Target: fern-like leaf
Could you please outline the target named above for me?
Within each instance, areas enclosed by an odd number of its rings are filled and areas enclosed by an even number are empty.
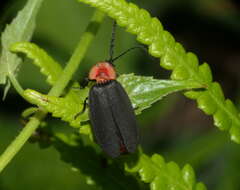
[[[5,88],[4,97],[6,94],[10,87],[10,84],[7,79],[9,75],[16,75],[16,72],[18,67],[20,63],[20,59],[14,54],[12,54],[9,50],[10,47],[13,43],[21,41],[29,41],[31,37],[35,27],[35,19],[38,11],[43,0],[29,0],[25,6],[18,14],[16,18],[12,21],[10,25],[8,25],[2,34],[1,39],[2,48],[2,52],[0,60],[0,84],[8,84]]]
[[[201,183],[196,182],[194,171],[190,165],[185,165],[181,170],[175,162],[165,162],[163,157],[157,153],[150,157],[140,151],[134,155],[129,155],[123,156],[119,159],[113,160],[105,163],[105,167],[101,169],[101,161],[102,155],[96,152],[92,147],[84,145],[81,138],[77,135],[55,134],[53,143],[61,155],[62,160],[71,164],[74,168],[79,170],[94,181],[94,184],[98,185],[104,189],[130,189],[139,188],[130,174],[127,179],[121,167],[118,166],[122,163],[125,163],[125,169],[128,173],[139,174],[143,182],[151,184],[151,190],[206,190],[206,187]],[[110,177],[113,180],[109,180]],[[80,159],[75,159],[77,157]]]
[[[133,107],[137,108],[136,111],[137,114],[141,113],[141,111],[151,106],[155,102],[159,100],[165,96],[169,94],[177,91],[196,88],[200,88],[199,84],[192,81],[185,81],[163,80],[158,80],[151,77],[136,76],[132,74],[126,75],[121,75],[118,79],[122,84],[129,96],[133,104]],[[89,88],[74,90],[73,88],[66,96],[62,98],[58,98],[53,96],[44,95],[40,93],[33,90],[26,90],[24,94],[28,100],[32,103],[44,108],[49,112],[53,114],[54,117],[59,117],[63,120],[69,122],[71,126],[78,127],[80,126],[80,122],[88,120],[87,110],[84,114],[77,116],[82,111],[83,107],[83,103],[88,94]]]
[[[234,104],[229,100],[225,100],[222,90],[219,84],[215,82],[212,82],[212,75],[209,67],[206,63],[199,65],[198,59],[192,52],[186,52],[182,45],[175,41],[171,34],[163,29],[163,26],[157,18],[152,18],[148,12],[132,3],[128,3],[124,0],[80,0],[78,1],[83,2],[100,9],[111,17],[115,19],[120,26],[126,27],[128,32],[138,35],[137,36],[138,41],[149,46],[149,53],[153,56],[161,58],[160,64],[164,69],[172,70],[171,79],[176,80],[192,80],[199,83],[202,86],[206,87],[206,90],[202,92],[190,92],[186,94],[187,96],[197,100],[198,107],[203,110],[206,114],[213,115],[215,125],[222,130],[229,130],[233,141],[240,143],[240,118]]]
[[[132,172],[138,172],[141,177],[142,181],[147,182],[145,183],[150,183],[151,190],[206,190],[206,187],[201,183],[196,183],[195,175],[193,170],[191,166],[189,165],[185,165],[182,170],[179,167],[176,163],[172,162],[170,162],[166,163],[161,155],[157,154],[155,154],[151,157],[148,156],[142,153],[141,154],[137,163],[133,166],[130,165],[132,164],[126,165],[126,170],[131,173]]]
[[[37,105],[45,109],[49,112],[55,117],[59,117],[60,118],[64,121],[69,122],[72,127],[80,127],[80,122],[88,120],[87,110],[85,113],[78,116],[78,114],[82,111],[83,107],[83,105],[84,99],[82,102],[80,97],[87,97],[87,95],[84,95],[86,90],[80,90],[81,96],[75,99],[76,95],[72,93],[74,93],[75,92],[70,92],[66,97],[62,98],[57,98],[59,97],[45,95],[33,90],[28,89],[26,90],[25,90],[24,94],[27,100],[33,104]]]
[[[11,46],[11,51],[15,52],[20,52],[26,54],[28,58],[34,59],[33,60],[33,64],[41,68],[40,69],[41,73],[47,76],[47,82],[52,85],[56,82],[60,75],[62,71],[62,69],[59,63],[58,63],[49,56],[44,50],[40,48],[36,45],[32,43],[28,42],[17,42]]]

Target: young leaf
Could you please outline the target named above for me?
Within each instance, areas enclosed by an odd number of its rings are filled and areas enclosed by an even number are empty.
[[[194,91],[187,93],[187,96],[197,100],[199,108],[203,110],[207,114],[214,116],[214,124],[221,129],[229,130],[232,140],[240,144],[240,117],[233,103],[229,100],[225,100],[220,85],[212,82],[212,75],[209,66],[205,63],[199,66],[198,58],[191,52],[186,52],[182,45],[176,42],[169,32],[165,31],[157,18],[152,18],[146,10],[138,8],[138,6],[132,3],[129,3],[124,0],[77,0],[95,7],[106,13],[111,17],[117,21],[119,26],[126,27],[128,32],[137,35],[137,40],[149,46],[149,53],[153,56],[161,58],[160,64],[164,69],[172,70],[171,79],[176,80],[192,80],[201,84],[201,86],[206,88],[206,92],[194,92]]]
[[[28,42],[17,42],[11,46],[11,51],[16,52],[26,53],[27,57],[33,59],[33,64],[41,68],[40,69],[41,73],[46,75],[47,77],[47,82],[52,85],[56,82],[60,75],[62,71],[62,69],[59,63],[58,63],[49,56],[44,50],[40,48],[36,45],[32,43]]]
[[[13,43],[21,41],[29,41],[32,36],[35,26],[35,19],[38,11],[43,0],[28,0],[28,1],[24,8],[20,11],[16,17],[11,23],[11,24],[7,26],[2,34],[1,39],[2,51],[0,61],[0,84],[5,84],[5,96],[10,86],[8,82],[8,76],[10,75],[15,76],[16,74],[17,69],[20,63],[20,59],[14,54],[12,54],[9,50],[10,47]]]
[[[168,94],[182,90],[197,88],[200,88],[199,84],[192,81],[184,81],[162,80],[154,79],[151,77],[136,76],[133,74],[128,74],[126,75],[122,75],[118,78],[119,82],[123,85],[131,100],[133,104],[133,107],[137,108],[136,113],[139,114],[143,110],[151,106],[155,102],[159,100]],[[78,127],[80,126],[80,122],[88,120],[87,110],[84,114],[79,115],[83,108],[83,103],[88,94],[89,88],[75,90],[74,89],[70,90],[66,97],[59,98],[52,96],[44,95],[40,93],[33,90],[26,90],[24,94],[30,102],[46,109],[47,111],[52,113],[54,117],[59,117],[63,120],[69,122],[71,126]]]

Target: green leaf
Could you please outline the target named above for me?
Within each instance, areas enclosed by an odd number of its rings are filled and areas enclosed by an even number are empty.
[[[11,24],[7,26],[2,34],[1,39],[2,51],[0,61],[0,84],[10,84],[8,83],[7,83],[9,74],[10,75],[15,76],[17,73],[17,69],[20,63],[20,59],[15,55],[10,52],[9,49],[12,44],[16,42],[23,41],[28,41],[31,39],[35,26],[35,19],[38,11],[43,0],[29,0],[25,6],[18,14],[15,19],[11,22]],[[11,85],[7,85],[5,88],[5,96],[7,92]]]
[[[91,182],[99,186],[103,189],[125,190],[134,189],[140,189],[138,181],[134,177],[130,175],[126,175],[125,171],[121,168],[119,162],[108,161],[102,154],[96,152],[96,150],[91,146],[85,146],[81,138],[75,134],[67,136],[62,134],[54,137],[53,143],[54,147],[58,150],[63,161],[69,163],[75,171],[79,171],[86,176],[87,176],[86,181],[91,177]]]
[[[206,190],[205,186],[201,183],[196,183],[195,175],[193,170],[191,166],[189,165],[185,165],[182,170],[179,167],[176,163],[172,162],[170,162],[166,163],[164,159],[161,155],[157,154],[155,154],[151,157],[148,156],[142,153],[141,153],[138,160],[135,164],[135,165],[130,164],[126,164],[125,168],[127,172],[134,173],[138,172],[143,182],[150,183],[151,190]]]
[[[206,114],[213,115],[215,125],[221,129],[230,129],[231,139],[240,144],[240,119],[239,114],[236,114],[236,109],[234,105],[229,106],[224,98],[220,84],[212,82],[212,76],[210,68],[206,63],[199,66],[199,62],[196,56],[190,52],[186,52],[182,45],[175,41],[171,34],[163,29],[163,26],[157,18],[152,18],[146,10],[138,8],[138,6],[132,3],[129,3],[124,0],[77,0],[83,2],[99,9],[104,12],[117,21],[118,25],[126,28],[128,32],[137,35],[137,40],[142,43],[149,46],[149,53],[153,56],[160,58],[160,64],[164,69],[172,70],[171,79],[176,80],[189,80],[200,84],[203,88],[207,88],[205,92],[192,92],[185,94],[189,97],[197,100],[199,108],[203,110]]]
[[[206,187],[201,183],[196,182],[194,171],[190,165],[185,165],[182,170],[175,162],[165,162],[164,158],[159,154],[155,154],[150,157],[140,151],[135,154],[122,156],[118,159],[108,160],[101,154],[96,152],[92,146],[84,145],[81,138],[75,134],[68,135],[64,134],[55,134],[53,144],[59,152],[62,160],[72,165],[75,169],[80,171],[86,176],[90,177],[94,184],[99,185],[103,189],[139,189],[138,185],[133,177],[134,175],[128,175],[137,173],[139,174],[143,182],[150,183],[151,190],[206,190]],[[118,167],[123,163],[125,163],[125,167]],[[124,169],[129,174],[125,175]]]
[[[82,125],[80,129],[79,127],[79,133],[85,135],[89,136],[89,139],[93,141],[94,141],[94,139],[91,129],[90,124],[86,124],[88,125]]]
[[[155,102],[159,100],[168,94],[182,90],[197,88],[200,88],[199,84],[192,81],[182,81],[162,80],[154,79],[151,77],[136,76],[133,74],[128,74],[124,75],[121,75],[118,79],[125,89],[129,96],[132,102],[137,114],[141,113],[141,111],[151,106]],[[24,92],[25,96],[31,103],[39,106],[45,108],[48,112],[52,113],[54,117],[59,117],[63,120],[69,122],[71,126],[75,127],[79,127],[81,122],[88,120],[88,110],[85,111],[84,114],[79,115],[83,108],[84,101],[88,95],[89,87],[84,89],[71,89],[69,93],[65,97],[59,98],[52,96],[44,95],[36,91],[28,89]],[[74,88],[80,87],[75,84]]]
[[[207,63],[203,63],[203,64],[199,66],[199,71],[198,73],[200,77],[203,81],[203,82],[210,83],[212,82],[212,75],[211,70],[208,64]]]
[[[47,82],[52,85],[56,82],[60,75],[61,75],[62,69],[59,63],[58,63],[49,56],[44,50],[40,48],[36,45],[32,43],[28,42],[17,42],[11,46],[11,51],[16,52],[26,53],[27,57],[33,59],[33,64],[41,68],[40,69],[41,73],[47,76]]]
[[[83,121],[89,120],[88,119],[87,111],[82,114],[78,116],[78,114],[82,111],[83,107],[83,103],[84,101],[81,97],[87,97],[88,92],[87,94],[88,89],[86,88],[87,89],[80,90],[76,93],[72,90],[63,98],[57,98],[59,97],[45,95],[33,90],[28,89],[24,91],[24,94],[27,100],[33,104],[37,105],[45,109],[49,112],[52,113],[53,117],[59,117],[64,121],[69,122],[72,127],[80,127],[80,123]],[[81,95],[80,97],[78,94],[79,92]]]
[[[151,77],[137,76],[133,74],[122,74],[118,79],[118,80],[123,86],[127,92],[135,109],[137,114],[140,114],[143,109],[149,108],[152,104],[166,96],[171,93],[172,93],[183,90],[187,90],[197,88],[201,88],[201,86],[197,83],[193,81],[187,81],[189,80],[184,81],[164,80],[154,79]]]

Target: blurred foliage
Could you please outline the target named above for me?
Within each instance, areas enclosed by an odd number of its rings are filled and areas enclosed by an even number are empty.
[[[239,165],[240,155],[238,150],[239,146],[229,142],[225,135],[212,129],[212,121],[206,116],[197,110],[195,103],[178,95],[172,95],[155,104],[152,108],[144,111],[139,118],[141,125],[143,147],[149,153],[153,152],[164,153],[168,161],[172,160],[180,164],[189,163],[196,169],[201,181],[207,184],[209,189],[224,190],[236,190],[240,189],[239,176]],[[173,34],[187,49],[197,53],[201,60],[207,60],[211,66],[214,78],[223,85],[225,94],[235,101],[239,99],[240,92],[239,63],[240,59],[239,55],[240,7],[238,1],[230,0],[217,0],[211,1],[203,0],[163,0],[141,1],[131,0],[147,9],[155,16],[159,17],[165,28]],[[60,161],[58,153],[52,147],[40,150],[36,144],[27,144],[2,174],[0,178],[0,188],[5,190],[20,189],[96,189],[95,187],[86,184],[84,176],[70,169],[68,164]],[[37,29],[32,40],[45,49],[57,60],[62,63],[67,61],[87,23],[93,9],[81,4],[74,0],[62,1],[53,0],[44,2],[37,20]],[[19,120],[21,111],[28,106],[15,92],[12,91],[0,108],[0,148],[1,152],[18,133],[21,128],[19,122],[13,122]],[[158,78],[166,78],[169,73],[164,71],[145,54],[136,50],[134,53],[130,53],[117,62],[118,73],[128,73],[133,72],[139,75],[146,75]],[[84,78],[89,68],[99,60],[104,60],[107,56],[112,22],[109,18],[104,24],[82,65],[81,69],[75,77],[79,80]],[[19,75],[21,84],[26,88],[32,88],[44,92],[49,88],[38,69],[30,64],[27,58]],[[6,23],[10,22],[17,12],[24,4],[26,0],[1,1],[0,12],[0,30],[4,28]],[[135,37],[118,28],[116,43],[116,54],[136,44]],[[54,119],[51,124],[66,130],[65,126]]]
[[[31,144],[27,143],[21,152],[16,156],[12,162],[1,175],[0,179],[0,189],[4,190],[17,189],[21,190],[32,189],[40,190],[44,189],[48,190],[57,189],[77,189],[80,187],[88,189],[97,189],[93,187],[86,184],[84,178],[86,178],[79,173],[71,169],[67,163],[61,161],[58,153],[55,148],[51,147],[47,149],[40,149],[37,144]],[[1,153],[6,147],[10,141],[20,131],[22,126],[16,117],[6,117],[1,117],[0,124],[0,128],[1,132],[0,137],[1,141],[0,146]],[[56,125],[61,128],[61,124],[56,122],[52,124],[52,126]]]

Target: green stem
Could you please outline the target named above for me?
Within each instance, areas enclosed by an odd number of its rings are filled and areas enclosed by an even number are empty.
[[[86,30],[83,35],[67,65],[63,71],[60,78],[59,79],[53,87],[48,94],[51,95],[56,96],[60,96],[62,92],[67,85],[68,83],[79,66],[85,54],[97,32],[104,18],[104,14],[100,11],[96,10]],[[32,134],[37,128],[41,122],[42,119],[46,116],[47,112],[42,110],[37,111],[34,116],[30,118],[30,120],[26,125],[24,128],[16,138],[6,149],[0,157],[0,173],[7,165],[18,152],[29,138]]]
[[[74,73],[78,67],[84,56],[90,44],[97,32],[100,24],[104,18],[104,14],[100,11],[96,11],[87,28],[76,48],[71,58],[70,59],[69,63],[61,74],[62,76],[56,83],[52,89],[50,90],[49,95],[55,96],[59,96],[62,92],[70,80],[71,80]]]
[[[36,130],[40,123],[43,118],[45,117],[46,113],[47,112],[40,112],[40,111],[36,113],[34,117],[30,118],[30,120],[17,137],[12,142],[6,149],[0,158],[0,173],[7,165],[17,153],[25,143],[35,130]]]

